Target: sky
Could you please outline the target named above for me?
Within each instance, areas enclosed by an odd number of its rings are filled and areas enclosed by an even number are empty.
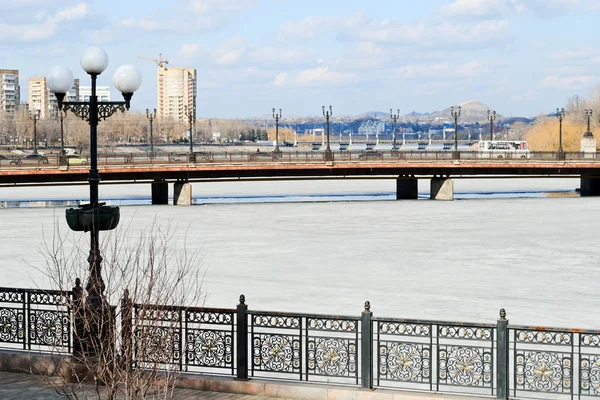
[[[600,84],[600,46],[599,42],[600,0],[354,0],[125,0],[80,1],[76,0],[10,0],[0,2],[0,68],[20,70],[21,99],[26,102],[28,77],[45,76],[54,65],[65,65],[85,85],[91,82],[79,65],[79,57],[88,46],[98,45],[109,54],[109,67],[99,78],[99,85],[111,85],[113,101],[121,98],[112,83],[112,73],[121,64],[132,64],[142,72],[143,84],[131,101],[134,111],[156,108],[156,63],[136,57],[158,58],[160,52],[171,66],[184,66],[198,71],[197,117],[241,118],[270,115],[271,108],[283,109],[283,116],[319,116],[323,105],[333,105],[333,116],[351,116],[371,111],[432,112],[470,100],[481,101],[505,116],[534,116],[564,106],[571,95],[587,96],[594,86]]]

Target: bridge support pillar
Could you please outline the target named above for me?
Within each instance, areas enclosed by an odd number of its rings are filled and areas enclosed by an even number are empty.
[[[155,180],[151,185],[151,189],[152,205],[164,205],[168,204],[168,183],[163,180]]]
[[[192,203],[192,188],[190,182],[184,182],[180,181],[175,183],[174,186],[173,204],[180,206],[190,206]]]
[[[449,178],[437,177],[431,178],[430,191],[430,199],[439,200],[454,200],[454,187],[453,180]]]
[[[596,176],[598,177],[593,177],[581,178],[581,185],[580,194],[582,197],[595,196],[600,196],[600,176]]]
[[[396,198],[397,200],[414,199],[418,199],[418,179],[411,177],[406,177],[402,176],[404,177],[399,177],[396,181],[396,191],[397,189]]]

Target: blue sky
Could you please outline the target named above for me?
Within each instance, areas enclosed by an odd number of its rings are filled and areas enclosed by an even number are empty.
[[[22,99],[27,99],[27,78],[34,76],[44,76],[53,65],[66,65],[85,84],[89,82],[79,65],[79,56],[88,45],[99,45],[107,51],[110,61],[108,70],[100,76],[100,84],[112,86],[112,73],[120,64],[132,64],[141,70],[145,82],[132,101],[132,108],[141,110],[156,107],[156,64],[135,57],[157,58],[160,52],[174,66],[186,66],[198,70],[198,117],[245,117],[265,115],[274,107],[283,109],[284,115],[320,115],[322,105],[333,105],[334,115],[354,115],[368,111],[383,111],[400,108],[401,113],[437,111],[464,101],[477,100],[487,104],[503,115],[531,116],[563,106],[571,95],[586,96],[593,86],[600,84],[600,46],[599,42],[600,0],[333,0],[327,1],[301,0],[115,0],[93,1],[8,0],[0,2],[0,68],[20,69]],[[113,99],[121,97],[113,90]]]

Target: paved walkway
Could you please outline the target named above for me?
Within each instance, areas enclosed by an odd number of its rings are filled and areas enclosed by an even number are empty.
[[[67,396],[59,395],[49,382],[45,381],[40,377],[24,373],[16,373],[0,372],[0,400],[56,400],[69,398]],[[236,394],[213,392],[185,389],[175,389],[173,399],[176,400],[274,400],[282,400],[273,398]],[[88,397],[79,396],[79,399],[86,398],[92,399],[95,398],[91,385]]]

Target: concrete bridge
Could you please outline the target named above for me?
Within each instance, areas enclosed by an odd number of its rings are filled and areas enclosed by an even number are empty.
[[[600,196],[600,159],[586,157],[581,153],[566,153],[563,161],[554,153],[532,153],[529,159],[504,159],[480,158],[477,153],[427,152],[404,153],[394,152],[361,153],[357,154],[335,153],[335,161],[324,161],[323,153],[266,153],[253,153],[195,154],[194,158],[174,159],[170,157],[138,157],[128,156],[99,159],[99,169],[103,182],[146,182],[152,185],[152,204],[168,204],[168,184],[174,183],[174,205],[190,205],[192,200],[191,182],[203,180],[258,178],[262,179],[323,178],[360,177],[388,177],[397,181],[397,199],[417,199],[418,179],[431,179],[431,199],[452,200],[454,196],[453,177],[476,176],[546,177],[559,176],[581,176],[581,196]],[[61,166],[50,163],[39,163],[16,166],[0,163],[0,185],[5,187],[23,185],[64,184],[87,181],[88,171],[87,166]]]

